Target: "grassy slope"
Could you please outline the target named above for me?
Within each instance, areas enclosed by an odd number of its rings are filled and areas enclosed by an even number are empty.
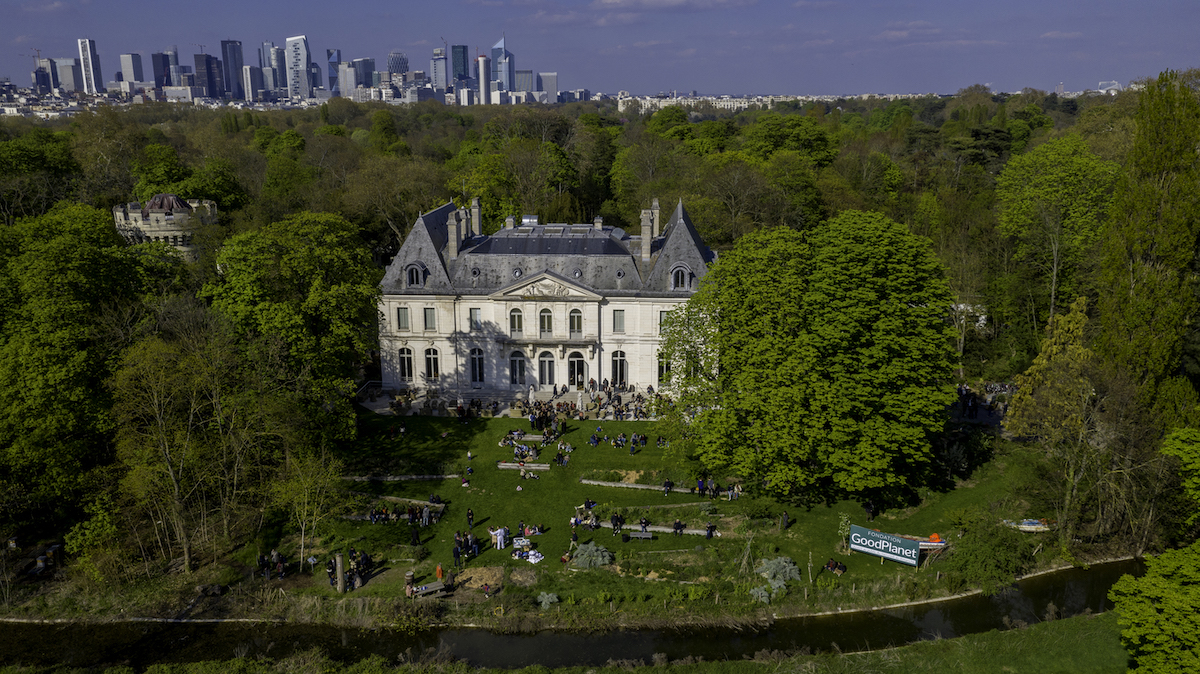
[[[656,425],[645,422],[571,422],[566,440],[576,447],[568,467],[540,473],[541,480],[520,480],[518,472],[497,470],[495,461],[512,459],[511,449],[497,446],[498,440],[511,428],[529,429],[523,419],[480,420],[465,426],[450,418],[407,417],[404,437],[390,438],[389,428],[401,422],[395,418],[362,413],[359,442],[343,456],[349,473],[360,475],[460,473],[470,464],[475,470],[469,488],[461,487],[457,478],[439,482],[353,482],[349,488],[372,494],[426,499],[435,491],[450,504],[441,524],[422,531],[422,542],[433,554],[421,564],[399,561],[388,565],[394,570],[369,584],[357,596],[395,596],[401,589],[403,571],[413,567],[420,581],[430,579],[436,562],[449,569],[454,530],[466,530],[465,510],[474,510],[476,533],[486,541],[486,527],[506,525],[515,530],[519,521],[544,525],[548,533],[533,539],[547,559],[536,567],[537,585],[523,592],[532,598],[544,590],[585,605],[614,601],[630,614],[652,614],[650,603],[689,589],[673,583],[648,583],[636,576],[652,574],[668,579],[702,583],[708,592],[693,590],[692,614],[717,617],[732,611],[750,615],[759,607],[746,597],[746,589],[760,579],[737,574],[750,532],[755,535],[750,551],[754,560],[781,554],[793,558],[804,573],[811,553],[814,574],[831,555],[850,567],[839,588],[815,592],[807,602],[794,589],[790,609],[772,605],[771,611],[815,611],[834,605],[876,605],[939,594],[929,572],[918,571],[863,555],[837,555],[839,515],[846,512],[853,523],[867,525],[861,506],[852,501],[820,506],[807,511],[789,508],[791,524],[786,532],[778,532],[774,519],[785,507],[771,501],[747,496],[736,502],[716,501],[713,515],[700,512],[709,502],[685,492],[690,480],[654,443]],[[602,519],[613,508],[623,509],[631,526],[644,514],[655,524],[668,524],[679,514],[689,526],[701,527],[711,518],[726,535],[710,541],[697,536],[658,536],[654,541],[622,543],[605,530],[595,533],[595,541],[615,552],[626,578],[604,571],[568,573],[557,559],[568,547],[571,530],[566,521],[586,497],[597,501]],[[922,534],[947,531],[950,513],[962,508],[990,505],[1012,491],[999,461],[978,470],[971,487],[942,493],[928,492],[920,507],[880,515],[871,526],[895,533]],[[406,557],[408,528],[341,521],[335,524],[318,549],[319,554],[354,545],[386,560]],[[579,485],[580,474],[612,470],[661,472],[652,481],[659,482],[665,470],[682,489],[668,496],[656,491]],[[649,432],[652,440],[635,454],[604,445],[594,448],[585,443],[598,424],[606,434]],[[529,563],[510,559],[509,552],[488,549],[470,565],[530,569]],[[917,592],[900,589],[920,577],[927,587]],[[320,577],[308,592],[330,594]],[[593,539],[581,530],[581,543]],[[658,506],[691,504],[679,509]],[[476,458],[467,462],[468,449]]]

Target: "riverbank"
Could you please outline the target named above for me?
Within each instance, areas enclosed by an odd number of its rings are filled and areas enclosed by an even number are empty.
[[[634,668],[652,674],[659,672],[686,672],[700,674],[773,674],[786,671],[814,674],[869,671],[884,674],[944,673],[971,674],[997,671],[1002,667],[1004,672],[1124,672],[1128,657],[1121,646],[1116,615],[1088,615],[950,639],[935,639],[900,647],[844,654],[833,651],[814,653],[765,648],[738,658],[714,660],[690,655],[678,656],[659,650],[647,656],[616,657],[598,665],[550,668],[531,664],[517,671],[562,674],[613,674]],[[385,654],[360,645],[356,635],[347,635],[326,647],[315,641],[301,645],[282,643],[273,655],[259,652],[265,646],[250,639],[235,646],[237,656],[189,661],[178,654],[193,647],[190,636],[163,646],[168,655],[158,659],[154,635],[145,634],[135,650],[95,661],[84,660],[78,646],[69,643],[52,646],[70,657],[48,664],[7,654],[0,674],[25,674],[120,671],[169,671],[173,674],[212,674],[229,670],[245,674],[347,673],[400,674],[440,674],[495,673],[515,671],[457,659],[443,647],[416,645]],[[263,632],[259,642],[272,639],[274,635]],[[530,653],[532,662],[538,662],[538,654]]]

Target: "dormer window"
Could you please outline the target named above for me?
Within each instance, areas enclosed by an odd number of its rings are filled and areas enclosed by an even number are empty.
[[[406,287],[410,289],[417,288],[423,288],[427,274],[423,265],[417,264],[411,264],[406,269]]]
[[[689,269],[683,264],[672,269],[671,276],[671,290],[691,290],[691,285],[692,275]]]

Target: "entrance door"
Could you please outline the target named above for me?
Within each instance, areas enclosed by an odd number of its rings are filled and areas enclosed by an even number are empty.
[[[568,364],[569,384],[578,390],[582,390],[586,384],[588,378],[587,371],[587,364],[581,353],[577,352],[572,352],[568,358]]]

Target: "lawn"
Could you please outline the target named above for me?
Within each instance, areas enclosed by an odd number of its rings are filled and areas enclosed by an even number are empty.
[[[524,419],[475,420],[465,425],[453,418],[382,416],[361,412],[358,441],[341,456],[350,475],[461,474],[472,468],[466,488],[459,478],[429,481],[346,481],[347,488],[356,492],[355,511],[363,515],[373,502],[393,508],[397,504],[372,500],[380,496],[425,500],[437,493],[447,505],[443,521],[420,531],[423,552],[410,547],[409,527],[340,520],[326,530],[316,549],[320,556],[353,546],[385,561],[388,572],[370,582],[358,596],[396,597],[403,589],[403,571],[414,570],[420,583],[432,578],[436,564],[451,569],[454,532],[467,530],[466,510],[474,511],[474,532],[485,544],[480,556],[467,562],[467,569],[503,568],[511,581],[515,570],[523,581],[505,583],[509,602],[530,610],[540,592],[555,593],[564,605],[555,609],[555,620],[571,622],[567,606],[577,606],[576,613],[616,612],[647,617],[670,602],[685,604],[691,616],[753,615],[764,606],[751,599],[748,589],[765,582],[751,571],[759,560],[784,555],[794,560],[807,580],[809,559],[815,576],[829,556],[844,562],[850,571],[840,579],[825,577],[816,585],[794,583],[789,596],[770,607],[776,613],[801,613],[848,605],[870,606],[942,595],[934,570],[905,567],[864,555],[840,555],[838,529],[843,512],[852,523],[901,534],[947,534],[956,511],[991,506],[1006,499],[1012,488],[1001,459],[977,469],[966,486],[942,491],[924,490],[919,506],[884,513],[869,524],[859,503],[847,501],[802,509],[747,494],[737,501],[711,500],[688,493],[694,482],[668,450],[655,447],[659,428],[654,422],[570,422],[564,440],[575,447],[568,465],[537,473],[540,479],[521,479],[518,471],[497,469],[497,461],[512,461],[512,449],[497,444],[510,429],[530,430]],[[678,516],[689,528],[702,528],[710,521],[717,525],[720,537],[656,535],[653,540],[624,542],[607,530],[580,533],[580,543],[594,541],[616,554],[616,567],[586,571],[569,570],[558,558],[569,549],[572,530],[567,521],[586,498],[598,502],[595,511],[603,522],[614,509],[624,515],[630,529],[645,515],[653,524],[668,525]],[[531,539],[546,558],[535,567],[487,544],[489,527],[507,526],[515,532],[520,522],[539,525],[546,533]],[[677,486],[673,493],[579,484],[580,476],[598,476],[657,484],[669,476]],[[586,440],[598,427],[600,435],[647,433],[651,440],[633,453],[606,443],[591,448]],[[308,592],[330,593],[322,577],[316,578]],[[789,528],[779,531],[779,515],[788,510]],[[552,463],[553,447],[539,461]]]

